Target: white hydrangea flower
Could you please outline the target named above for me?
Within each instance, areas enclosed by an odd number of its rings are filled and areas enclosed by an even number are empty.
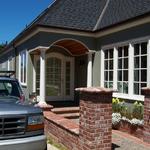
[[[113,113],[112,116],[112,123],[113,125],[117,125],[121,120],[121,114],[119,113]]]
[[[129,122],[133,125],[139,125],[139,126],[143,125],[143,120],[139,120],[139,119],[134,118]]]

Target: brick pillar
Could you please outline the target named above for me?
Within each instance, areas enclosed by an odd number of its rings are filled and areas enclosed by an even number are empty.
[[[144,126],[143,137],[143,141],[150,144],[150,88],[144,88],[142,89],[142,93],[145,97],[144,102]]]
[[[112,93],[113,91],[109,89],[99,88],[94,88],[91,87],[87,88],[79,88],[75,90],[80,92],[80,111],[79,130],[79,134],[80,150],[105,150],[103,149],[111,150],[112,140]]]

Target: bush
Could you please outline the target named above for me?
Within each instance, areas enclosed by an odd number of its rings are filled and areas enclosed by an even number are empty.
[[[136,101],[133,105],[133,110],[132,114],[133,118],[139,119],[143,119],[143,115],[144,107],[142,103]]]
[[[131,120],[133,118],[135,118],[141,120],[143,119],[143,113],[144,107],[142,103],[141,102],[137,102],[137,100],[131,107],[126,103],[124,101],[117,98],[113,98],[112,101],[112,107],[113,113],[120,113],[121,115],[122,116],[123,116]]]
[[[112,109],[114,113],[120,113],[123,117],[127,112],[127,107],[124,101],[121,101],[117,98],[113,98],[112,101]]]

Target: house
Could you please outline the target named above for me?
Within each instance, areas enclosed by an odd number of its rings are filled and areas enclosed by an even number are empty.
[[[150,0],[70,0],[56,0],[53,4],[46,9],[28,26],[9,43],[7,47],[0,52],[0,65],[1,69],[16,70],[16,76],[22,84],[23,88],[27,95],[32,92],[37,92],[39,102],[60,101],[68,101],[77,100],[78,97],[74,90],[76,87],[99,86],[117,89],[119,93],[114,93],[113,96],[125,99],[136,100],[142,100],[144,99],[140,92],[142,87],[150,86]]]

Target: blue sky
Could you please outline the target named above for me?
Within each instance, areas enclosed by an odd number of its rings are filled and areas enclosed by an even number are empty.
[[[34,19],[45,9],[51,4],[53,0],[0,0],[0,43],[4,43],[7,41],[9,42],[22,31],[25,27],[27,25]]]

